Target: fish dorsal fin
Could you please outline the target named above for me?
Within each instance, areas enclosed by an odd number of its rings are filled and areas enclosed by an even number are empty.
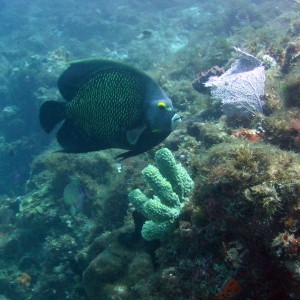
[[[66,101],[71,101],[74,97],[80,87],[93,73],[105,70],[106,69],[117,68],[126,69],[132,72],[134,72],[148,79],[148,76],[132,67],[125,64],[109,60],[101,59],[85,59],[87,60],[82,60],[71,62],[69,67],[62,73],[57,82],[59,91],[63,97]]]
[[[69,67],[62,73],[57,82],[58,88],[61,94],[66,101],[70,101],[73,99],[82,83],[92,74],[96,71],[106,67],[109,63],[109,61],[97,59],[89,59],[85,60],[82,60],[71,62]]]
[[[129,130],[126,132],[126,136],[128,143],[132,146],[136,144],[139,138],[143,132],[145,130],[147,126],[146,124],[142,124],[142,125],[136,128]]]

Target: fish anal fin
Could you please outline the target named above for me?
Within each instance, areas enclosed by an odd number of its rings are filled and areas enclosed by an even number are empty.
[[[57,139],[60,145],[61,145],[65,152],[72,153],[82,153],[92,151],[101,150],[101,147],[97,147],[90,142],[86,137],[86,136],[77,129],[73,121],[68,119],[67,118],[57,133]]]

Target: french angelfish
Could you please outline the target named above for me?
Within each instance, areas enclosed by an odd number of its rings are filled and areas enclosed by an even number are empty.
[[[58,88],[66,102],[58,101],[47,101],[40,107],[40,122],[42,127],[47,133],[51,132],[58,123],[64,121],[57,134],[57,140],[65,152],[74,153],[80,153],[113,148],[125,149],[130,151],[121,154],[116,157],[123,159],[142,153],[149,150],[164,140],[180,122],[181,118],[173,109],[172,102],[154,80],[144,73],[128,65],[112,61],[93,59],[73,62],[62,74],[58,80]]]

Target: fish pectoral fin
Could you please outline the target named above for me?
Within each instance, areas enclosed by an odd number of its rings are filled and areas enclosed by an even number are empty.
[[[147,126],[146,124],[142,124],[142,125],[136,128],[129,130],[126,132],[126,136],[127,140],[130,145],[135,145],[137,142],[139,138],[143,132],[146,128]]]
[[[151,132],[156,133],[157,132],[161,132],[162,130],[158,128],[154,128],[154,130],[153,128]]]

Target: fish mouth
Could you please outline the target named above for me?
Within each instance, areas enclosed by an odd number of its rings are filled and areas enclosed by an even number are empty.
[[[174,114],[173,118],[172,116],[171,125],[171,129],[172,131],[175,130],[175,129],[179,123],[180,123],[182,119],[180,115],[176,114]]]

